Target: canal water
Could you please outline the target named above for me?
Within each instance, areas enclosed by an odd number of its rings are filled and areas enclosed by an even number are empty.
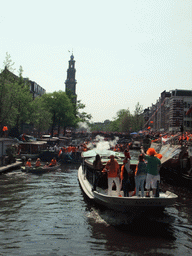
[[[42,175],[27,174],[19,170],[0,175],[0,255],[6,255],[10,256],[14,255],[39,255],[54,256],[61,255],[74,256],[94,255],[135,256],[148,255],[168,256],[192,255],[192,192],[184,188],[171,186],[165,183],[161,184],[163,190],[170,190],[178,195],[178,200],[174,206],[165,209],[163,213],[158,213],[156,217],[152,215],[145,216],[141,216],[140,219],[129,221],[126,215],[107,210],[102,210],[86,201],[78,183],[77,175],[78,165],[71,165],[62,165],[61,169],[55,172]]]

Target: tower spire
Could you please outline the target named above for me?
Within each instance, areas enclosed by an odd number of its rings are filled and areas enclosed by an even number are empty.
[[[65,92],[68,94],[72,95],[74,98],[74,102],[76,103],[77,96],[76,93],[76,86],[77,82],[75,78],[76,69],[75,68],[75,62],[73,54],[73,49],[72,51],[72,55],[70,56],[69,65],[67,71],[67,78],[65,82]]]

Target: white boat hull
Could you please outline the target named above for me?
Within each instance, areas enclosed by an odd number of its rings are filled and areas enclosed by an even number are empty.
[[[78,179],[82,189],[88,198],[94,201],[99,204],[111,209],[118,211],[122,211],[124,212],[131,211],[134,209],[132,208],[143,210],[152,209],[163,208],[174,204],[177,198],[177,195],[176,195],[171,192],[167,192],[165,193],[161,192],[159,193],[159,197],[144,197],[136,196],[124,197],[123,195],[123,191],[121,191],[121,193],[122,197],[117,196],[116,191],[112,191],[112,196],[108,196],[108,191],[103,189],[99,188],[98,187],[96,191],[92,191],[93,186],[90,184],[86,177],[85,172],[84,174],[83,170],[81,165],[78,171]]]

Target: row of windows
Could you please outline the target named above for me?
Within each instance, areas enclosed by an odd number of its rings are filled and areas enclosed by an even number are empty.
[[[30,88],[31,92],[35,93],[39,95],[42,95],[46,92],[45,89],[44,89],[40,86],[34,82],[31,82],[31,84]]]
[[[192,128],[192,121],[184,121],[184,126],[187,127],[188,127]]]
[[[192,118],[192,112],[186,116],[187,111],[185,111],[184,116],[189,117],[187,118]]]
[[[189,102],[184,102],[184,108],[188,108],[189,109],[192,104],[192,102],[188,103]]]

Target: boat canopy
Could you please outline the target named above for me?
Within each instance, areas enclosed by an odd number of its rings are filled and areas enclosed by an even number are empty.
[[[107,149],[99,150],[95,148],[91,150],[89,150],[87,151],[82,153],[82,157],[87,158],[96,156],[98,154],[101,156],[108,156],[113,155],[117,157],[124,157],[124,154],[121,152],[117,152],[110,150]]]

